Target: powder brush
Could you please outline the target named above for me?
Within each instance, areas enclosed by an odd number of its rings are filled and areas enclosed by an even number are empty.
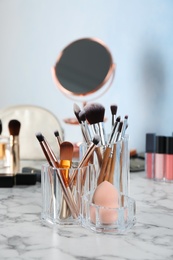
[[[101,104],[97,103],[94,103],[90,104],[86,104],[88,105],[84,106],[84,110],[86,115],[86,118],[89,123],[92,127],[94,134],[96,134],[100,136],[101,140],[101,145],[105,146],[105,140],[106,140],[105,136],[104,123],[103,124],[104,120],[105,109]]]
[[[20,155],[19,138],[19,134],[21,126],[21,124],[18,120],[14,119],[13,119],[9,121],[8,125],[10,136],[10,168],[12,172],[12,173],[16,174],[20,169]]]

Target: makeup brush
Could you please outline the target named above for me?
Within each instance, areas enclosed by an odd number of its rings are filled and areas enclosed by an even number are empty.
[[[115,122],[117,111],[117,107],[118,109],[117,105],[111,105],[110,108],[112,116],[112,126],[113,128]]]
[[[128,125],[128,116],[127,114],[124,118],[123,124],[121,132],[121,138],[124,138],[126,129],[127,129]]]
[[[19,134],[21,126],[21,124],[18,120],[14,119],[12,120],[10,120],[8,125],[10,136],[10,168],[12,172],[12,173],[16,174],[20,169],[20,156],[19,139]]]
[[[108,145],[112,144],[116,138],[117,133],[119,128],[120,120],[121,120],[120,116],[118,117],[117,117],[113,127],[110,135],[108,141]]]
[[[59,131],[57,130],[53,132],[55,133],[54,134],[56,138],[58,145],[59,148],[62,142],[61,138],[59,134]]]
[[[85,127],[83,123],[80,119],[79,114],[81,111],[80,107],[75,103],[74,104],[73,108],[74,112],[74,113],[77,119],[79,124],[80,124],[82,134],[85,142],[87,143],[88,141],[87,134],[86,136],[86,131]]]
[[[92,139],[91,133],[87,122],[86,119],[86,115],[84,110],[80,111],[78,115],[80,120],[81,124],[83,124],[83,126],[85,134],[86,143],[89,144],[90,144],[90,143]]]
[[[60,144],[60,166],[61,168],[65,168],[69,169],[71,167],[73,155],[73,144],[70,142],[65,141]],[[68,171],[69,170],[65,171],[65,177],[68,181]]]
[[[74,171],[72,176],[70,176],[70,186],[72,185],[73,181],[76,176],[77,172],[78,169],[82,167],[87,166],[88,162],[89,162],[90,158],[93,154],[93,153],[97,146],[100,141],[100,136],[96,135],[95,135],[90,145],[86,151],[82,159],[79,163],[76,171]]]
[[[104,119],[105,109],[101,104],[97,103],[94,103],[90,104],[86,104],[88,105],[84,106],[84,110],[86,115],[86,118],[89,123],[92,127],[94,134],[96,134],[100,136],[101,140],[101,145],[103,145],[104,146],[106,141],[104,125]]]
[[[61,173],[67,181],[68,183],[69,181],[69,168],[71,167],[73,155],[73,144],[70,142],[65,141],[60,144],[60,167],[64,169],[65,170],[60,169]],[[60,213],[60,217],[61,219],[65,219],[70,216],[70,211],[68,206],[63,196],[62,195],[61,208]]]
[[[74,200],[70,189],[67,181],[60,173],[57,168],[60,168],[58,167],[57,166],[57,161],[55,160],[53,152],[50,147],[46,141],[44,137],[41,133],[37,133],[36,136],[39,142],[42,143],[42,146],[40,147],[44,147],[48,155],[52,165],[55,169],[62,189],[64,198],[65,198],[66,202],[68,205],[72,214],[73,218],[77,218],[79,214],[77,206]],[[58,165],[59,167],[59,162]]]
[[[73,109],[74,113],[80,125],[81,124],[80,117],[79,119],[79,114],[81,110],[79,106],[75,103],[74,102]]]
[[[116,138],[116,142],[121,140],[122,130],[123,125],[123,121],[120,121],[120,123],[118,129],[117,135]]]

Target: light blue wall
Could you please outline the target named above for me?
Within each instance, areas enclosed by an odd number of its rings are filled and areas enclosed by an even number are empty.
[[[173,1],[169,0],[81,0],[0,0],[0,85],[1,89],[0,100],[0,108],[16,104],[34,104],[46,107],[57,115],[61,121],[66,133],[66,138],[70,141],[79,141],[80,127],[63,124],[63,118],[73,116],[73,105],[75,101],[69,99],[57,89],[52,79],[51,70],[60,51],[70,42],[82,37],[97,37],[104,41],[111,51],[115,62],[117,66],[116,75],[112,86],[107,93],[95,101],[105,104],[107,119],[106,126],[107,132],[110,127],[110,105],[114,103],[118,105],[118,113],[122,116],[129,114],[129,121],[130,147],[135,148],[139,151],[143,151],[145,144],[145,133],[150,131],[160,134],[171,135],[173,131],[173,49]],[[78,102],[79,107],[82,104]]]

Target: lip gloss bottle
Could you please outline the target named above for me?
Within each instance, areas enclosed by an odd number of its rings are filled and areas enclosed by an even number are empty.
[[[146,150],[145,155],[145,167],[146,177],[150,179],[153,179],[154,177],[154,169],[155,153],[155,143],[156,137],[155,133],[147,133],[146,136],[146,147],[145,152]]]
[[[156,144],[155,161],[155,180],[163,180],[165,176],[165,162],[166,146],[166,137],[164,136],[156,136]]]
[[[173,136],[169,137],[167,137],[166,140],[166,148],[165,163],[165,180],[168,181],[173,181]]]

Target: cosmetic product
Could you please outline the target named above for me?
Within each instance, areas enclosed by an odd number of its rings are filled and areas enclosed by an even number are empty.
[[[14,119],[12,120],[10,120],[8,126],[10,134],[10,172],[14,174],[14,175],[19,172],[20,166],[20,156],[19,139],[19,135],[21,124],[18,120]]]
[[[166,147],[165,164],[165,180],[168,181],[173,181],[173,136],[169,136],[171,137],[166,137]]]
[[[119,194],[117,190],[112,184],[107,181],[103,181],[102,183],[98,185],[93,195],[92,203],[96,205],[96,206],[100,206],[99,215],[100,216],[98,216],[101,223],[105,224],[110,225],[116,221],[118,217],[117,211],[114,209],[119,208]],[[96,223],[96,213],[95,208],[91,206],[90,209],[90,217],[92,222],[95,223]]]
[[[154,173],[155,159],[156,143],[156,137],[155,133],[147,133],[146,136],[145,153],[145,167],[146,177],[150,179],[153,179],[154,177]]]
[[[9,188],[13,187],[15,183],[15,178],[14,180],[15,176],[13,174],[9,173],[1,173],[0,176],[0,188]]]
[[[156,136],[156,148],[155,157],[154,176],[155,180],[163,180],[163,179],[165,176],[165,161],[166,145],[166,137],[164,136]]]

